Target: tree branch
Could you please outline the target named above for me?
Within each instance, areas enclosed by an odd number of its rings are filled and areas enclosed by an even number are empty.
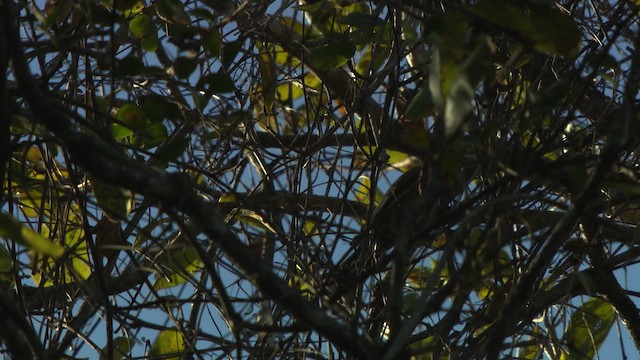
[[[4,21],[4,27],[0,30],[10,49],[14,75],[25,99],[36,119],[52,131],[67,148],[72,158],[89,173],[102,181],[134,191],[160,203],[163,207],[180,211],[191,218],[201,231],[209,237],[247,276],[264,293],[286,309],[302,322],[330,340],[338,347],[358,358],[367,359],[375,359],[377,351],[376,346],[350,330],[332,318],[316,305],[308,302],[301,296],[300,292],[288,286],[286,282],[271,272],[266,264],[234,235],[224,222],[224,217],[214,205],[206,201],[194,191],[193,184],[185,175],[161,173],[148,168],[143,164],[128,157],[116,147],[92,133],[83,131],[74,126],[61,106],[45,93],[31,74],[20,43],[13,2],[6,1],[1,3],[0,8]]]
[[[589,243],[588,254],[593,266],[593,278],[598,286],[599,292],[604,295],[623,321],[624,325],[628,329],[635,344],[636,348],[640,349],[640,314],[636,306],[619,283],[615,276],[611,265],[607,260],[601,239],[598,235],[597,227],[589,221],[586,221],[582,223]]]

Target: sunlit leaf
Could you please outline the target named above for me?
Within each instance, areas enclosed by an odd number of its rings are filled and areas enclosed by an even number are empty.
[[[117,124],[112,124],[112,129],[111,129],[113,137],[117,140],[121,140],[133,134],[133,130],[131,128]]]
[[[24,226],[13,217],[7,214],[0,213],[0,237],[13,241],[30,249],[38,254],[58,258],[63,255],[65,251],[63,247],[31,229]]]
[[[370,72],[375,73],[389,58],[390,46],[379,45],[381,46],[367,46],[363,54],[358,57],[358,61],[356,65],[355,70],[362,76],[369,76]]]
[[[404,172],[409,169],[404,167],[408,166],[412,167],[412,162],[409,158],[409,155],[403,152],[390,150],[385,150],[388,157],[388,161],[389,165],[400,170]]]
[[[421,266],[417,266],[412,268],[407,275],[406,281],[412,286],[416,288],[425,288],[427,285],[427,281],[430,280],[430,276],[432,273],[431,269]]]
[[[296,83],[292,82],[287,82],[278,85],[276,91],[278,101],[283,102],[288,102],[299,98],[304,95],[303,90]]]
[[[271,53],[264,47],[258,46],[259,53],[257,57],[260,74],[261,75],[260,84],[261,93],[265,107],[271,111],[276,92],[276,71],[275,62]]]
[[[47,206],[47,201],[44,201],[42,192],[38,189],[31,189],[27,190],[18,192],[19,205],[23,215],[29,218],[36,218],[49,211],[49,206]]]
[[[370,178],[366,176],[361,176],[358,180],[358,186],[354,190],[355,199],[360,202],[364,204],[370,204],[371,183]]]
[[[517,354],[518,358],[530,360],[536,360],[541,359],[540,353],[541,353],[543,348],[542,344],[537,343],[540,335],[540,330],[538,326],[534,326],[530,339],[535,343],[519,348]]]
[[[441,357],[437,358],[432,355],[432,351],[436,348],[438,342],[437,338],[431,336],[427,336],[419,341],[411,343],[410,347],[417,355],[412,357],[413,360],[429,360],[448,359],[447,353],[446,349],[441,355]]]
[[[288,282],[289,286],[293,288],[298,289],[304,296],[311,297],[311,295],[315,294],[316,290],[314,286],[307,279],[307,274],[306,270],[304,270],[298,265],[296,265],[294,273],[289,279]]]
[[[318,227],[318,223],[317,225],[314,221],[306,220],[304,223],[303,231],[305,235],[306,236],[310,236],[319,235],[320,233]]]
[[[88,177],[96,200],[101,209],[103,209],[109,218],[115,221],[126,218],[130,214],[133,198],[133,196],[130,191],[105,183],[92,177]]]
[[[287,65],[296,66],[299,64],[299,60],[284,50],[281,45],[277,44],[270,43],[266,46],[271,50],[271,54],[276,65]]]
[[[179,285],[190,279],[192,275],[201,269],[202,263],[195,248],[184,239],[179,238],[163,250],[162,256],[157,259],[158,265],[161,269],[154,284],[155,290],[165,289]]]
[[[160,332],[153,344],[147,356],[152,357],[158,357],[162,356],[163,359],[179,359],[185,348],[185,340],[181,332],[175,329],[171,329]]]
[[[356,201],[366,205],[370,203],[371,198],[372,194],[372,187],[370,178],[367,176],[360,176],[358,180],[358,184],[354,190],[354,194]],[[384,195],[378,188],[374,192],[374,202],[376,205],[381,202]]]
[[[598,298],[591,298],[572,314],[569,324],[565,332],[563,341],[568,351],[564,359],[592,359],[606,338],[616,318],[616,313],[613,307],[607,302]]]
[[[252,210],[246,209],[237,209],[228,216],[226,220],[228,222],[232,220],[236,220],[251,226],[259,228],[274,234],[277,232],[263,217],[263,216]]]
[[[69,226],[64,235],[64,243],[68,249],[67,254],[71,261],[71,268],[66,271],[67,282],[73,281],[77,279],[84,280],[88,279],[92,273],[92,267],[90,263],[84,229],[77,226]],[[69,270],[74,273],[70,275]]]

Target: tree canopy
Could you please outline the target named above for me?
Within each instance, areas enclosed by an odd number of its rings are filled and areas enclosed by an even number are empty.
[[[0,96],[0,349],[15,358],[98,357],[106,359],[140,358],[461,359],[479,358],[588,359],[596,356],[607,336],[630,336],[636,348],[620,340],[620,353],[639,353],[640,335],[639,293],[625,277],[640,259],[640,186],[638,160],[639,133],[640,39],[637,1],[519,0],[290,1],[174,0],[0,1]]]

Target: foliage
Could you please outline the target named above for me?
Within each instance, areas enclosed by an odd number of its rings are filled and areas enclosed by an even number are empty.
[[[0,1],[0,107],[0,311],[1,348],[16,358],[74,357],[129,358],[351,358],[355,359],[594,358],[618,319],[640,350],[640,315],[634,302],[637,295],[620,275],[638,261],[638,123],[640,71],[638,12],[635,2],[594,0],[360,1],[105,0],[101,1]]]

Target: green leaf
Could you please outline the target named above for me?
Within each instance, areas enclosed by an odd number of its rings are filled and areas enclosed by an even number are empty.
[[[165,251],[161,257],[157,261],[162,270],[159,277],[155,280],[154,287],[156,290],[165,289],[179,285],[190,279],[192,275],[201,269],[202,262],[199,257],[196,248],[180,238],[173,242]]]
[[[280,21],[300,36],[310,40],[313,39],[319,39],[323,37],[323,34],[312,26],[310,26],[297,20],[290,17],[281,17]]]
[[[111,129],[114,139],[119,140],[125,139],[133,134],[133,130],[125,126],[119,125],[121,124],[113,123]]]
[[[430,68],[430,88],[434,103],[439,111],[444,107],[444,95],[448,94],[457,75],[461,66],[474,48],[469,46],[469,29],[472,24],[470,16],[458,11],[451,11],[442,16],[434,18],[427,31],[427,40],[435,46],[432,52],[432,62],[435,66]],[[442,103],[438,102],[442,99]]]
[[[133,196],[129,190],[123,189],[103,182],[92,177],[89,177],[89,181],[93,190],[93,194],[99,206],[109,218],[115,221],[126,218],[130,213],[133,200]]]
[[[355,199],[359,202],[363,204],[370,204],[370,198],[371,182],[369,177],[365,176],[360,176],[358,182],[359,184],[354,190]]]
[[[357,63],[355,68],[356,72],[362,76],[370,76],[369,72],[374,72],[380,68],[384,62],[388,59],[389,53],[389,46],[383,46],[375,47],[375,51],[373,46],[367,46],[363,54],[360,55]]]
[[[318,230],[318,225],[316,222],[309,220],[305,220],[303,228],[304,235],[309,237],[312,236],[320,235],[319,228]]]
[[[304,94],[303,90],[296,83],[292,82],[286,82],[278,85],[276,89],[276,93],[278,101],[283,102],[289,102],[293,100],[297,99],[303,96]]]
[[[596,281],[586,273],[584,272],[579,272],[576,274],[579,281],[582,285],[587,295],[594,296],[598,291],[598,285]]]
[[[0,290],[5,291],[11,288],[15,282],[13,274],[13,260],[11,255],[5,248],[0,246]]]
[[[316,70],[329,70],[340,67],[346,64],[350,58],[354,56],[356,49],[354,45],[346,41],[339,41],[330,43],[313,50],[311,58],[307,59],[307,64]]]
[[[66,281],[74,281],[79,278],[85,280],[89,278],[92,273],[92,268],[90,265],[89,254],[87,248],[87,244],[84,230],[82,226],[76,225],[73,226],[67,225],[64,236],[64,241],[63,241],[67,248],[66,256],[71,260],[71,269],[65,272]],[[71,205],[75,209],[74,213],[79,214],[80,211],[78,205]]]
[[[56,258],[58,258],[63,255],[65,251],[63,247],[38,233],[24,226],[17,220],[8,214],[0,213],[0,237],[6,238],[31,249],[35,253]]]
[[[441,60],[440,51],[438,46],[434,46],[432,53],[431,60],[428,83],[429,87],[429,92],[431,96],[431,100],[434,105],[435,109],[440,113],[444,108],[445,103],[442,85],[442,77]]]
[[[466,116],[472,111],[473,107],[472,102],[478,85],[483,78],[490,63],[490,55],[493,51],[493,45],[487,37],[480,37],[479,41],[472,53],[468,56],[460,67],[457,74],[454,78],[446,98],[444,115],[445,127],[445,135],[449,137],[457,132]]]
[[[356,201],[366,205],[370,203],[372,187],[371,189],[371,179],[367,176],[360,176],[358,180],[358,186],[354,190],[354,194]],[[376,205],[381,202],[384,195],[380,190],[376,189],[374,197],[374,201]]]
[[[524,1],[512,0],[484,0],[475,5],[467,7],[467,11],[499,28],[513,32],[521,38],[528,45],[540,52],[572,58],[576,56],[580,48],[581,42],[581,33],[575,23],[569,15],[545,5],[535,5]]]
[[[132,36],[135,40],[141,41],[142,49],[148,51],[155,52],[158,46],[158,38],[156,29],[152,22],[150,17],[146,15],[141,15],[134,18],[130,21],[129,28],[130,32]]]
[[[160,332],[147,355],[149,357],[158,357],[162,356],[163,359],[179,359],[181,354],[185,348],[185,340],[181,332],[175,329],[171,329]],[[166,355],[174,355],[176,356],[169,357]]]
[[[616,313],[612,306],[607,302],[598,298],[591,298],[572,314],[571,318],[563,339],[565,344],[567,345],[568,353],[566,358],[574,360],[579,359],[592,359],[606,338],[616,318]]]
[[[13,261],[10,255],[5,248],[0,246],[0,273],[6,273],[11,271],[13,267]]]
[[[257,57],[258,61],[259,70],[261,77],[260,87],[265,107],[270,110],[272,107],[276,92],[276,68],[274,59],[270,51],[262,46],[258,46],[259,53]]]
[[[183,2],[176,0],[157,0],[156,3],[156,14],[163,20],[167,22],[186,26],[191,24],[191,20],[189,15],[185,10],[185,6]]]
[[[540,329],[537,325],[533,327],[530,335],[528,337],[531,341],[527,342],[527,345],[519,348],[516,354],[516,358],[521,359],[534,360],[538,360],[544,357],[540,356],[543,348],[540,343],[540,339],[546,338],[541,333]]]
[[[317,290],[312,283],[307,280],[308,272],[306,275],[300,266],[296,265],[294,272],[287,281],[289,286],[298,290],[306,296],[310,296],[315,294]]]
[[[120,107],[115,115],[117,119],[134,130],[143,128],[149,120],[147,116],[137,105],[131,103],[127,103]]]
[[[168,137],[168,133],[167,129],[163,123],[159,122],[150,122],[147,127],[144,131],[138,131],[133,134],[132,139],[132,144],[138,145],[144,149],[150,149],[155,147],[164,142]]]
[[[140,96],[139,102],[140,104],[139,109],[152,121],[159,122],[165,119],[175,120],[180,117],[180,112],[177,105],[168,101],[166,97],[155,95]]]
[[[409,104],[406,109],[405,115],[405,119],[411,122],[417,122],[425,119],[429,115],[433,113],[433,103],[429,87],[425,86],[418,91]]]
[[[254,211],[247,209],[237,209],[229,215],[226,219],[227,223],[228,222],[233,219],[254,227],[260,228],[275,235],[276,230],[259,214]]]
[[[131,143],[141,146],[142,148],[149,149],[163,142],[168,136],[167,130],[165,126],[162,122],[156,120],[161,120],[156,112],[150,112],[155,118],[150,118],[145,111],[145,109],[134,104],[125,104],[120,108],[116,114],[116,118],[120,120],[122,124],[116,124],[111,128],[115,138],[119,138],[130,137]],[[145,102],[141,106],[145,103],[147,107],[150,105]],[[130,133],[126,129],[132,130]]]

